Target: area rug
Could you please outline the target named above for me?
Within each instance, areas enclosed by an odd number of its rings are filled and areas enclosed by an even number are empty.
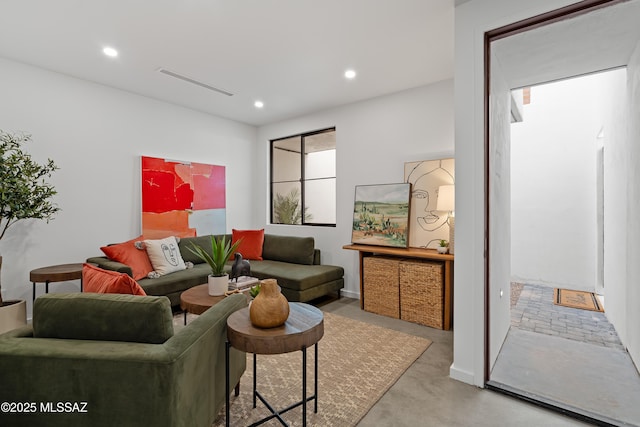
[[[313,413],[313,401],[307,404],[307,425],[312,426],[331,426],[342,427],[355,426],[384,394],[431,344],[429,340],[358,321],[331,313],[324,313],[325,333],[318,345],[319,358],[318,395],[318,414]],[[268,402],[279,409],[301,400],[301,352],[294,352],[280,355],[258,355],[258,389]],[[231,426],[248,425],[270,414],[259,400],[256,409],[252,409],[252,355],[247,353],[247,369],[242,377],[240,394],[237,398],[231,393]],[[308,397],[313,394],[313,373],[314,353],[312,348],[307,351],[308,365],[307,373]],[[301,426],[302,407],[298,407],[282,415],[291,426]],[[212,426],[223,426],[225,421],[224,407]],[[277,420],[270,420],[265,426],[280,425]],[[177,315],[174,324],[182,324],[182,315]]]
[[[574,308],[600,312],[605,312],[595,293],[591,292],[554,288],[554,304]]]

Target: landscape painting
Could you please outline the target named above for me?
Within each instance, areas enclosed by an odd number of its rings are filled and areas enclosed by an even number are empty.
[[[142,156],[141,163],[142,187],[142,233],[146,238],[157,239],[170,236],[185,237],[212,234],[222,234],[226,232],[226,216],[225,167],[215,165]]]
[[[352,243],[359,244],[398,247],[407,247],[408,243],[409,223],[408,219],[409,215],[411,188],[410,183],[399,183],[397,184],[363,185],[356,186],[354,208],[352,234]]]

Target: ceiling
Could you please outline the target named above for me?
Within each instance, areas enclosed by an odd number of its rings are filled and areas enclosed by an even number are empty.
[[[349,103],[453,78],[454,0],[80,0],[3,0],[0,4],[0,57],[24,63],[256,126],[271,123]],[[160,72],[161,68],[233,94],[229,96]],[[101,52],[104,46],[112,46],[120,52],[117,58],[108,58]],[[343,73],[351,67],[358,73],[354,80],[346,80]],[[265,102],[261,110],[253,106],[255,99]]]
[[[491,48],[511,88],[519,88],[601,71],[626,66],[634,49],[640,38],[640,0],[632,0],[597,10],[574,18],[561,21],[495,41]]]

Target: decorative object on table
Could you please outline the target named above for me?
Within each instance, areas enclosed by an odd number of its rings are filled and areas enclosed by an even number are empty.
[[[259,283],[259,279],[255,277],[247,276],[239,276],[234,282],[231,278],[229,281],[229,290],[238,290],[242,292],[249,290],[253,286]]]
[[[441,254],[446,254],[448,249],[448,244],[446,240],[442,239],[439,241],[439,245],[437,248],[437,252]]]
[[[410,210],[411,185],[407,183],[400,183],[396,184],[366,185],[358,185],[355,189],[355,196],[352,231],[352,243],[359,244],[398,247],[407,247],[408,242],[409,228],[408,218]]]
[[[281,292],[276,279],[266,279],[261,281],[258,295],[254,299],[249,309],[251,323],[255,326],[261,328],[271,328],[283,325],[286,321],[289,315],[289,304],[287,300]]]
[[[438,190],[440,186],[455,184],[455,162],[453,158],[445,158],[441,159],[409,162],[404,164],[404,174],[405,182],[412,184],[409,225],[410,233],[408,247],[431,248],[436,248],[440,239],[448,239],[451,243],[452,239],[449,234],[449,225],[448,218],[437,208]]]
[[[244,276],[250,276],[250,264],[249,260],[245,260],[240,252],[235,252],[235,259],[231,271],[230,280],[235,280],[237,284],[237,282],[239,277]]]
[[[449,225],[449,241],[448,245],[449,249],[449,253],[453,254],[454,252],[455,219],[455,185],[445,185],[439,187],[438,192],[437,211],[447,211],[447,222]]]
[[[211,270],[211,274],[208,278],[209,290],[209,295],[214,296],[218,296],[223,295],[228,289],[229,276],[224,271],[225,264],[240,244],[240,240],[233,245],[224,235],[218,240],[212,234],[211,239],[211,249],[210,251],[198,245],[194,244],[188,249],[197,256],[209,264]]]
[[[20,133],[14,134],[0,130],[0,240],[4,237],[7,230],[18,222],[25,219],[43,219],[49,222],[60,209],[50,199],[57,194],[54,186],[45,182],[46,177],[51,177],[52,173],[58,169],[53,160],[49,159],[42,165],[34,161],[29,154],[22,150],[22,144],[31,141],[31,135]],[[2,301],[2,289],[0,284],[0,333],[26,325],[26,300]],[[0,255],[0,273],[2,264],[2,255]]]
[[[170,236],[185,237],[210,234],[223,234],[226,230],[226,210],[225,167],[200,163],[141,156],[142,196],[142,234],[149,239],[158,239]]]

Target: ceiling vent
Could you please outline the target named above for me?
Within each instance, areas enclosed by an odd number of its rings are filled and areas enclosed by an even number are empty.
[[[223,94],[227,96],[233,96],[234,94],[226,90],[214,87],[191,78],[169,70],[160,67],[157,71],[164,74],[196,85],[207,89],[213,91]]]

